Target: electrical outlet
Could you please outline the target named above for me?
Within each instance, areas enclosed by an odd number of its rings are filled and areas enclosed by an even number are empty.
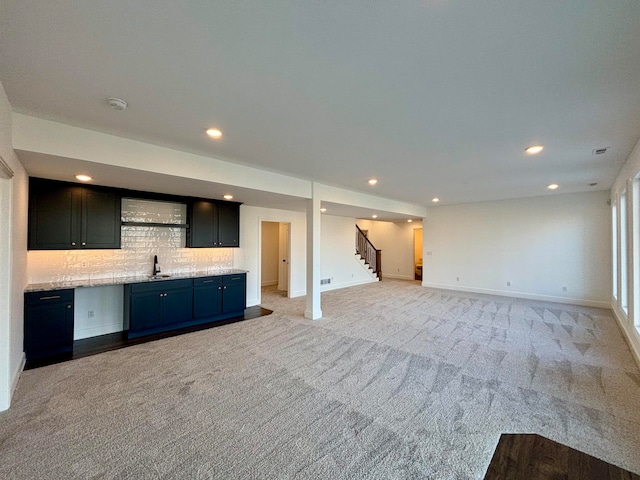
[[[507,286],[510,286],[510,281],[507,281]]]
[[[456,281],[459,281],[459,277],[456,277]]]
[[[88,311],[88,318],[94,318],[95,316],[95,312],[93,310],[89,310],[91,311]]]
[[[567,287],[565,286],[563,286],[562,289],[563,292],[566,292],[567,291]]]

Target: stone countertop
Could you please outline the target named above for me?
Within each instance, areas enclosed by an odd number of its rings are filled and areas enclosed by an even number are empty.
[[[27,285],[24,293],[31,292],[47,291],[73,288],[121,285],[136,283],[157,282],[179,279],[184,279],[195,278],[243,273],[247,273],[247,270],[233,269],[227,269],[214,272],[177,273],[164,276],[161,274],[154,278],[150,275],[140,275],[121,277],[98,278],[80,279],[65,281],[31,284]]]

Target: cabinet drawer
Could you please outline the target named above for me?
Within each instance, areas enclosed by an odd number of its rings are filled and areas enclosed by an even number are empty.
[[[29,306],[45,305],[49,304],[66,303],[72,303],[74,298],[74,293],[73,289],[66,289],[62,290],[57,290],[38,292],[30,292],[25,294],[26,304]]]
[[[222,278],[222,283],[226,285],[233,284],[247,283],[246,282],[246,274],[242,273],[241,274],[225,275]]]
[[[212,277],[208,277],[194,278],[193,283],[194,287],[207,286],[214,286],[221,285],[222,283],[222,277],[218,276],[210,276]]]
[[[175,280],[158,280],[141,283],[131,284],[130,287],[130,293],[142,293],[158,291],[159,292],[169,290],[187,288],[192,288],[193,284],[193,279],[177,279]]]

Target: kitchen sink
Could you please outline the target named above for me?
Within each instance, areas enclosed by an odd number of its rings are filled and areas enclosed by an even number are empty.
[[[162,280],[166,279],[171,278],[171,275],[167,274],[161,274],[157,275],[152,275],[148,277],[152,280]]]

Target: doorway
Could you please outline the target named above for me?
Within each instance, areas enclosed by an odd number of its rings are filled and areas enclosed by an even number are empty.
[[[413,254],[414,262],[414,280],[422,280],[423,274],[423,228],[415,228],[414,231],[414,256]]]
[[[274,287],[289,297],[290,270],[290,223],[261,221],[261,287]]]

